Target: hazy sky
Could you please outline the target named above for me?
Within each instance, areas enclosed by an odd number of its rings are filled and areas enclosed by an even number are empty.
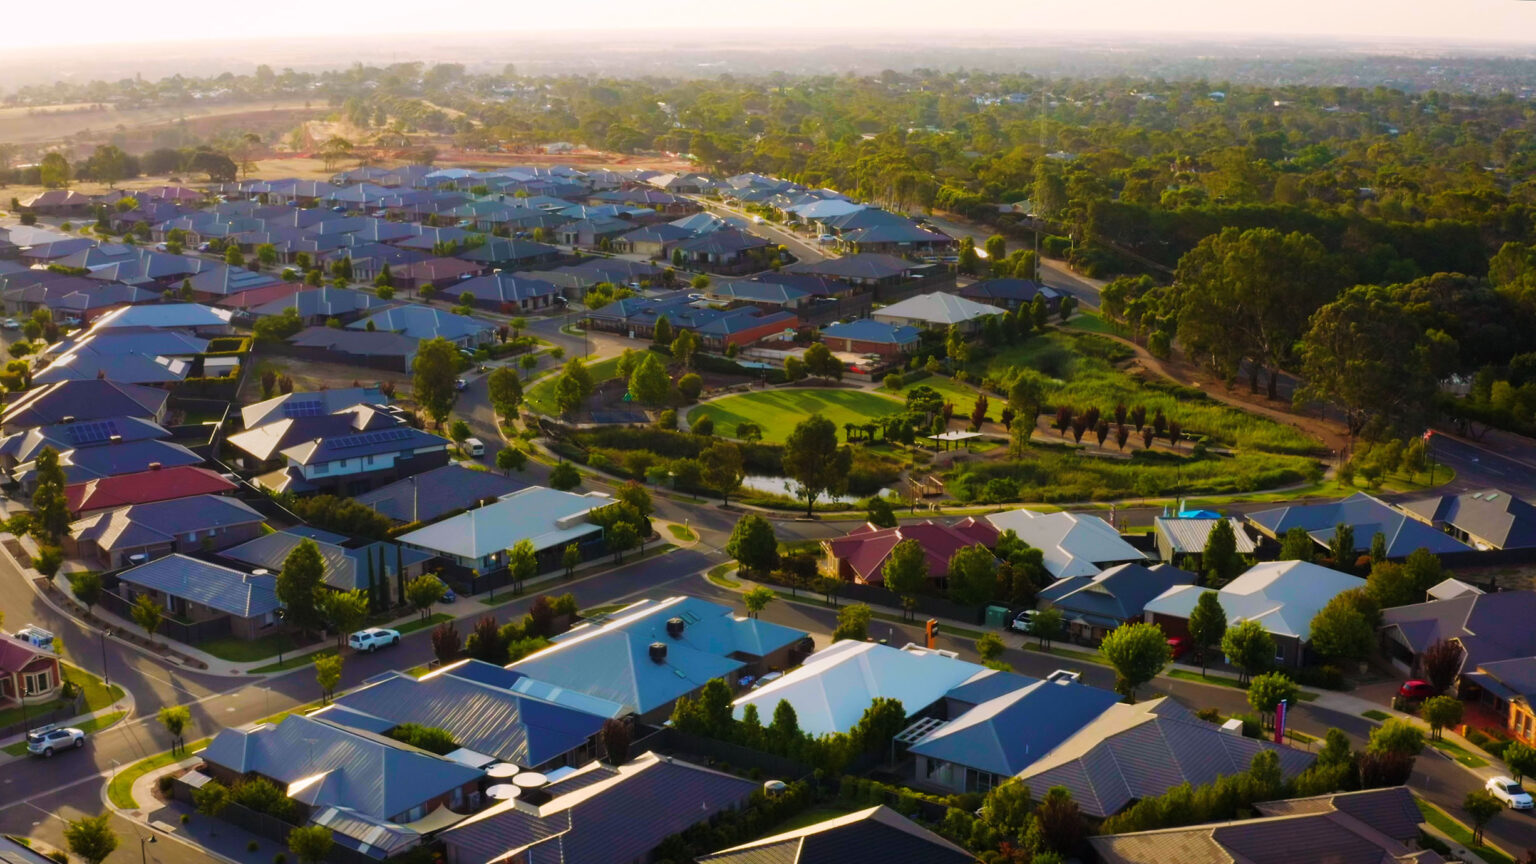
[[[12,46],[206,39],[259,40],[294,36],[345,37],[435,31],[509,31],[636,28],[676,31],[687,28],[759,30],[767,39],[786,28],[840,31],[856,41],[862,29],[923,31],[977,29],[997,36],[1006,31],[1062,30],[1202,35],[1240,33],[1281,36],[1311,35],[1359,38],[1536,43],[1536,3],[1529,0],[1179,0],[970,0],[956,7],[925,0],[764,0],[742,3],[729,0],[580,0],[574,3],[491,0],[372,0],[362,3],[333,0],[275,0],[227,5],[176,4],[151,8],[115,0],[72,0],[62,6],[35,2],[8,2],[5,16]],[[338,55],[346,55],[344,40],[337,45]]]

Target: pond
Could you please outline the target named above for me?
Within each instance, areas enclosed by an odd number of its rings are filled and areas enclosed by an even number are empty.
[[[788,478],[763,475],[747,475],[743,481],[743,486],[759,492],[784,496],[792,499],[797,497],[796,492],[797,484]],[[816,504],[829,503],[855,504],[871,496],[863,495],[853,495],[831,496],[824,493],[816,499]],[[877,495],[883,497],[891,495],[890,489],[880,489]]]

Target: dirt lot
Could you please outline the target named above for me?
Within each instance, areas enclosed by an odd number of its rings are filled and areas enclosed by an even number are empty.
[[[270,368],[279,375],[286,374],[293,379],[296,391],[314,391],[328,389],[341,389],[356,386],[371,386],[381,381],[393,381],[401,394],[409,390],[410,375],[402,373],[338,364],[314,362],[287,357],[261,356],[256,359],[257,367],[248,378],[238,400],[244,405],[262,400],[260,372]]]

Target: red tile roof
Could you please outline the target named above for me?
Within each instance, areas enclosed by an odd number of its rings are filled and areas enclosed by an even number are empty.
[[[938,578],[947,574],[948,561],[954,553],[965,547],[980,544],[989,548],[995,544],[998,534],[988,523],[968,518],[952,527],[929,521],[882,529],[867,524],[855,529],[845,537],[826,541],[830,554],[840,561],[845,561],[854,572],[858,581],[871,584],[883,584],[883,567],[895,545],[905,539],[915,539],[925,550],[930,578]]]
[[[110,508],[168,500],[203,494],[220,494],[236,489],[235,484],[213,471],[199,466],[187,465],[115,476],[69,485],[65,491],[68,507],[71,513],[89,512]]]

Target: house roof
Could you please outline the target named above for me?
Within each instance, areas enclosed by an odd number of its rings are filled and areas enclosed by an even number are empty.
[[[7,456],[19,463],[32,462],[42,448],[52,446],[58,453],[81,447],[109,443],[115,435],[125,442],[172,437],[171,433],[151,420],[135,417],[115,417],[101,420],[80,420],[70,423],[28,428],[0,439],[0,455]]]
[[[560,545],[591,533],[595,527],[586,517],[593,509],[611,504],[613,499],[598,493],[577,494],[533,485],[509,494],[490,504],[399,536],[401,542],[447,555],[476,559],[510,548],[522,539],[529,539],[538,550]]]
[[[118,578],[131,584],[154,590],[241,618],[257,617],[274,611],[282,606],[276,595],[276,577],[270,573],[254,574],[177,553],[119,572]]]
[[[499,303],[510,302],[514,303],[534,298],[558,295],[561,290],[551,282],[509,272],[498,272],[463,281],[454,286],[454,294],[471,293],[478,301]]]
[[[1022,688],[981,703],[945,723],[911,746],[911,753],[1005,777],[1017,775],[1122,700],[1119,694],[1063,678],[1037,681]]]
[[[846,230],[839,236],[842,241],[855,244],[943,244],[954,243],[953,239],[946,234],[930,230],[909,222],[870,226]]]
[[[26,641],[0,631],[0,669],[11,670],[22,670],[40,658],[46,658],[57,663],[57,655]]]
[[[809,292],[790,285],[748,280],[724,281],[711,285],[706,294],[711,300],[726,301],[763,302],[785,304],[794,302],[811,296]]]
[[[378,331],[398,332],[411,338],[421,340],[443,337],[453,341],[465,338],[475,338],[494,330],[494,325],[486,321],[456,314],[436,308],[413,304],[389,308],[348,325],[351,330],[367,330],[370,321]]]
[[[977,860],[969,852],[906,818],[888,807],[880,805],[696,858],[699,863],[726,864],[968,864]]]
[[[903,345],[915,343],[921,339],[921,332],[918,328],[907,325],[897,325],[865,318],[847,322],[838,322],[822,327],[821,332],[824,337],[853,340],[881,344],[892,344]]]
[[[676,247],[687,253],[718,255],[730,255],[753,249],[764,248],[771,245],[770,241],[756,235],[737,229],[722,229],[682,241]]]
[[[236,488],[236,484],[214,471],[195,465],[184,465],[106,477],[68,485],[64,491],[70,513],[77,513],[173,499],[193,495],[226,493]]]
[[[388,405],[390,400],[375,387],[354,387],[329,390],[290,393],[241,407],[242,426],[249,430],[280,419],[292,419],[334,414],[357,405]]]
[[[1521,699],[1529,703],[1536,699],[1536,657],[1518,657],[1477,664],[1475,672],[1464,675],[1507,701]]]
[[[1082,620],[1089,625],[1111,629],[1126,621],[1141,618],[1147,602],[1176,586],[1196,584],[1197,575],[1165,564],[1158,564],[1148,567],[1138,563],[1129,563],[1108,568],[1092,576],[1078,576],[1061,579],[1039,592],[1039,599],[1061,610],[1068,621]]]
[[[1300,862],[1359,862],[1371,864],[1444,864],[1445,859],[1432,850],[1418,850],[1422,814],[1406,786],[1255,804],[1260,815],[1251,819],[1088,838],[1103,864],[1232,864],[1296,864]]]
[[[595,762],[579,770],[586,783],[573,785],[574,775],[560,783],[578,787],[536,807],[514,799],[491,806],[439,835],[456,861],[487,862],[516,858],[533,864],[643,860],[662,840],[720,812],[743,804],[758,787],[756,782],[648,752],[615,769]],[[600,779],[587,778],[587,774],[601,775]]]
[[[1062,512],[1045,514],[1022,508],[987,516],[987,520],[1001,533],[1011,529],[1028,545],[1042,550],[1044,568],[1058,579],[1074,576],[1097,574],[1101,565],[1145,560],[1147,556],[1124,540],[1114,528],[1099,516]]]
[[[929,520],[881,529],[866,523],[843,537],[823,541],[830,555],[838,560],[847,562],[861,581],[883,585],[883,569],[896,545],[906,539],[913,539],[919,543],[925,555],[929,578],[940,578],[947,574],[948,561],[959,550],[978,544],[989,548],[996,544],[997,532],[989,524],[966,518],[952,527]]]
[[[146,439],[80,447],[60,453],[60,461],[67,483],[79,483],[102,478],[148,471],[157,464],[164,468],[201,464],[204,458],[183,446],[166,440]],[[30,485],[36,473],[35,461],[17,466],[12,475],[24,484]]]
[[[1420,653],[1439,639],[1456,639],[1466,651],[1462,669],[1471,669],[1497,661],[1520,657],[1536,656],[1536,631],[1529,626],[1536,617],[1536,591],[1500,591],[1495,594],[1463,594],[1453,598],[1390,608],[1382,611],[1383,627],[1396,627],[1414,653]]]
[[[555,644],[510,666],[510,670],[536,680],[618,703],[633,713],[645,714],[701,687],[713,678],[724,677],[745,665],[735,656],[763,657],[803,639],[806,633],[758,619],[738,618],[730,608],[692,597],[674,597],[659,601],[646,601],[629,606],[602,623],[581,625],[556,638]],[[672,618],[682,619],[684,626],[681,637],[670,636],[665,625]],[[654,642],[667,646],[663,663],[652,661],[649,648]]]
[[[393,726],[408,722],[446,730],[459,747],[532,769],[584,745],[602,726],[606,717],[547,702],[507,690],[436,672],[419,679],[397,672],[335,699],[335,705],[343,711],[325,713],[326,719],[349,726],[348,713],[385,720]]]
[[[179,382],[185,379],[193,367],[189,359],[133,353],[115,354],[102,354],[86,348],[62,354],[33,376],[33,384],[47,384],[70,380],[87,380],[100,379],[133,384],[165,384]]]
[[[347,430],[341,434],[334,434],[301,442],[284,448],[281,452],[292,465],[315,465],[329,462],[390,453],[407,454],[426,451],[433,448],[443,450],[449,445],[448,439],[414,428],[398,420],[395,425],[363,431]],[[364,407],[358,413],[378,413]]]
[[[900,649],[872,642],[840,641],[810,656],[801,667],[768,684],[748,692],[733,703],[735,715],[739,720],[748,704],[756,705],[761,717],[771,717],[779,702],[788,700],[796,710],[800,729],[814,735],[852,730],[875,698],[897,698],[909,716],[916,714],[986,669],[944,653],[909,645]]]
[[[414,356],[419,347],[419,340],[399,333],[378,331],[352,330],[316,326],[302,330],[288,340],[292,344],[303,347],[315,347],[342,354],[364,357],[390,357],[409,358]]]
[[[213,495],[197,495],[178,499],[141,504],[95,513],[71,523],[70,533],[83,541],[92,541],[104,549],[125,549],[167,543],[179,535],[216,528],[225,528],[262,522],[264,517],[248,505],[233,498]]]
[[[120,417],[153,419],[162,411],[169,397],[168,392],[157,388],[100,380],[69,380],[28,390],[7,406],[0,422],[7,427],[28,427],[57,425],[72,417],[75,422],[91,420],[105,420]]]
[[[1154,530],[1161,536],[1167,539],[1171,551],[1177,554],[1203,554],[1209,535],[1219,520],[1214,518],[1156,517],[1154,521]],[[1241,554],[1253,554],[1257,548],[1257,544],[1236,518],[1226,517],[1233,531],[1237,552]]]
[[[1294,527],[1301,527],[1320,545],[1327,545],[1332,538],[1336,525],[1343,523],[1353,526],[1356,552],[1369,550],[1376,532],[1385,534],[1388,558],[1404,558],[1420,547],[1437,554],[1469,550],[1468,546],[1448,535],[1406,515],[1368,494],[1361,492],[1337,502],[1307,505],[1294,505],[1249,513],[1246,518],[1266,534],[1279,538]]]
[[[528,487],[527,483],[493,472],[477,471],[452,463],[387,485],[355,497],[356,501],[398,522],[431,522],[451,511],[468,507],[486,499],[499,498]]]
[[[323,579],[327,585],[342,590],[355,590],[369,587],[368,576],[371,566],[378,576],[392,578],[397,575],[396,561],[402,561],[407,568],[426,560],[430,556],[415,550],[408,550],[389,542],[351,538],[305,525],[301,525],[285,530],[266,534],[220,552],[219,557],[277,571],[281,569],[289,553],[306,539],[313,541],[319,549],[324,568]],[[376,564],[382,551],[383,568]]]
[[[290,715],[275,727],[264,724],[247,731],[228,727],[217,734],[202,753],[204,760],[237,773],[253,772],[287,786],[288,796],[316,808],[331,806],[350,808],[374,819],[388,820],[430,799],[477,780],[482,773],[464,765],[372,735],[306,716]]]
[[[844,279],[858,279],[875,280],[892,278],[906,274],[915,267],[911,263],[893,256],[875,253],[862,253],[817,261],[800,262],[789,266],[787,270]]]
[[[995,278],[978,281],[958,290],[962,296],[983,301],[990,300],[1014,301],[1019,303],[1030,302],[1037,296],[1043,296],[1048,301],[1057,299],[1061,296],[1060,292],[1034,280],[1021,278]]]
[[[1178,703],[1166,697],[1133,704],[1115,704],[1017,776],[1035,790],[1064,785],[1085,814],[1104,819],[1138,799],[1159,795],[1183,783],[1198,786],[1247,770],[1255,754],[1268,749],[1278,753],[1282,775],[1290,779],[1314,762],[1313,754],[1225,732],[1214,724],[1199,719]]]
[[[252,313],[259,316],[282,315],[287,309],[294,309],[301,317],[338,316],[385,306],[387,302],[368,292],[326,286],[303,290],[275,299],[251,309]]]
[[[105,313],[96,319],[91,328],[96,331],[125,327],[147,327],[168,329],[228,326],[232,317],[231,311],[199,304],[182,303],[131,306]],[[270,284],[270,278],[262,284]]]
[[[1399,506],[1411,516],[1430,524],[1445,523],[1499,549],[1536,548],[1536,506],[1498,489],[1485,489],[1456,495],[1437,496],[1405,502]]]
[[[1365,586],[1365,580],[1308,562],[1296,561],[1277,561],[1257,564],[1216,592],[1230,622],[1257,620],[1270,634],[1294,637],[1303,641],[1309,638],[1312,619],[1336,594]],[[1188,617],[1205,588],[1191,584],[1172,588],[1145,604],[1145,611],[1180,618]]]
[[[938,292],[933,292],[912,297],[874,311],[872,317],[886,319],[920,320],[935,324],[955,324],[999,314],[997,307],[972,301],[960,296]]]

